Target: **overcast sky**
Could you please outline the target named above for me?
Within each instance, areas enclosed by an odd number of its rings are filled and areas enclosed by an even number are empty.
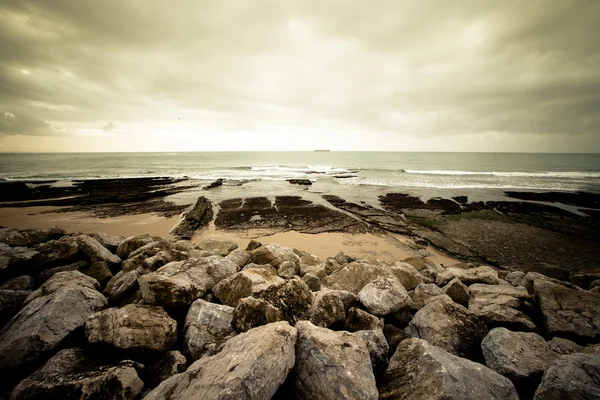
[[[336,150],[535,151],[600,152],[600,0],[435,1],[241,0],[0,0],[0,151],[109,151],[310,150],[321,147]]]

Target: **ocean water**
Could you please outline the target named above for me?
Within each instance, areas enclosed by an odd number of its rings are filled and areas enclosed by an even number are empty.
[[[456,153],[384,152],[333,152],[234,152],[132,153],[0,153],[0,178],[8,180],[59,180],[58,185],[69,184],[71,179],[85,179],[152,176],[187,177],[200,185],[218,178],[226,178],[225,187],[210,194],[217,199],[242,195],[273,195],[292,192],[306,192],[318,195],[330,193],[371,202],[380,194],[393,191],[402,191],[429,197],[436,195],[477,194],[479,198],[499,195],[506,190],[527,190],[544,191],[555,190],[600,192],[600,154]],[[312,180],[314,184],[308,188],[289,184],[285,179],[304,178]],[[185,196],[174,200],[187,201],[194,196]]]

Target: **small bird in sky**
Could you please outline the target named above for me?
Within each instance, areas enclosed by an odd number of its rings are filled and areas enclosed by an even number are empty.
[[[179,120],[181,120],[181,117],[178,117]]]

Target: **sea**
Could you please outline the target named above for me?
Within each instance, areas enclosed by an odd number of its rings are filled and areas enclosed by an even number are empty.
[[[266,195],[295,194],[316,198],[324,194],[333,194],[351,200],[375,204],[379,195],[391,192],[401,192],[418,195],[425,198],[470,195],[471,200],[498,199],[508,190],[525,191],[579,191],[600,192],[600,154],[546,153],[468,153],[446,152],[355,152],[316,151],[312,152],[198,152],[160,153],[0,153],[0,180],[56,180],[55,185],[68,185],[75,179],[125,178],[130,177],[163,177],[188,178],[180,184],[199,188],[217,179],[225,179],[223,187],[209,191],[213,199]],[[172,199],[177,202],[188,202],[201,191],[192,189]],[[309,186],[291,185],[287,179],[308,179],[313,183]]]

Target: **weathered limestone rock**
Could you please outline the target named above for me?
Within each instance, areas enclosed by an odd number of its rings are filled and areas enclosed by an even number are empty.
[[[356,301],[357,297],[350,292],[326,289],[324,289],[317,292],[314,297],[313,302],[308,314],[310,322],[317,326],[329,328],[331,327],[343,325],[346,319],[346,314]]]
[[[466,285],[469,286],[476,283],[482,283],[491,285],[495,285],[499,284],[499,280],[497,271],[490,267],[486,266],[482,266],[474,268],[464,269],[453,267],[446,268],[437,275],[436,280],[436,284],[441,287],[451,281],[452,279],[457,278]]]
[[[40,229],[34,228],[19,230],[12,228],[0,228],[0,242],[4,243],[12,247],[31,247],[44,242],[57,239],[66,234],[61,227],[55,226],[48,229]]]
[[[205,196],[200,196],[193,207],[186,213],[184,217],[171,233],[181,239],[191,239],[196,230],[205,226],[212,220],[213,216],[212,203]]]
[[[93,233],[90,235],[111,252],[111,253],[116,254],[119,244],[125,239],[124,237],[112,235],[100,232],[96,233]]]
[[[405,259],[404,262],[409,264],[419,271],[422,275],[431,279],[435,280],[438,273],[445,269],[441,266],[436,264],[430,260],[421,256],[414,256]]]
[[[320,291],[322,287],[320,279],[311,273],[306,273],[302,278],[302,279],[307,285],[311,291],[316,292]]]
[[[372,370],[369,352],[363,340],[352,334],[345,332],[337,332],[318,327],[307,321],[301,321],[296,326],[298,330],[298,342],[296,346],[296,354],[297,360],[293,378],[293,382],[296,392],[301,399],[335,399],[339,398],[350,399],[379,399],[374,375]]]
[[[252,297],[247,297],[240,300],[234,310],[233,313],[232,325],[237,332],[244,332],[249,330],[272,322],[283,321],[284,319],[280,310],[265,300]]]
[[[77,271],[67,271],[65,272],[60,272],[54,275],[27,298],[25,303],[28,303],[38,298],[46,296],[66,287],[81,288],[87,288],[96,291],[99,287],[98,281]]]
[[[322,284],[331,289],[348,291],[355,294],[359,293],[361,289],[369,283],[379,278],[396,278],[388,267],[378,264],[371,264],[365,261],[356,261],[348,264],[322,279]]]
[[[186,317],[184,329],[185,329],[183,344],[185,352],[191,361],[195,361],[206,355],[212,355],[217,353],[225,342],[236,334],[232,326],[233,308],[228,306],[211,303],[201,299],[197,299],[191,306]]]
[[[259,265],[268,264],[276,268],[284,261],[290,261],[295,263],[299,263],[299,257],[294,253],[293,249],[288,248],[275,244],[270,244],[268,245],[259,247],[256,249],[250,252],[251,261]]]
[[[139,248],[143,246],[161,239],[157,237],[152,237],[146,234],[147,235],[142,235],[133,237],[129,237],[125,239],[118,245],[116,253],[117,256],[124,260],[129,258],[130,254]]]
[[[583,400],[600,398],[600,358],[598,355],[578,353],[557,358],[544,374],[540,385],[535,394],[534,400],[548,400],[571,399]]]
[[[417,286],[412,294],[412,304],[409,306],[414,310],[418,310],[420,309],[431,300],[439,298],[443,298],[449,301],[453,300],[448,296],[436,285],[432,283],[428,284],[422,283]]]
[[[225,258],[233,262],[241,268],[245,266],[250,261],[250,257],[249,253],[240,249],[236,249],[232,251],[225,257]]]
[[[376,378],[381,377],[388,367],[388,360],[389,346],[382,329],[375,329],[373,330],[363,330],[355,332],[354,334],[362,339],[365,343],[369,352],[373,371]]]
[[[383,319],[380,319],[372,315],[367,312],[355,307],[354,307],[349,310],[347,314],[347,318],[344,324],[344,329],[351,332],[354,332],[362,330],[368,330],[379,329],[383,328]]]
[[[238,301],[242,298],[254,295],[266,290],[271,287],[280,286],[286,282],[269,270],[256,268],[249,268],[234,274],[224,279],[219,283],[213,287],[213,291],[222,303],[232,307],[236,306]]]
[[[219,400],[234,399],[248,400],[253,399],[270,399],[285,380],[295,361],[295,347],[298,331],[285,322],[278,322],[254,329],[234,337],[226,342],[222,351],[215,355],[202,358],[191,365],[186,372],[174,376],[163,382],[145,397],[145,400],[173,400],[199,398]]]
[[[487,327],[476,316],[463,307],[455,303],[441,300],[435,300],[430,302],[417,312],[405,331],[407,336],[426,340],[432,344],[460,357],[478,360],[481,354],[480,343],[487,333]]]
[[[89,315],[104,308],[107,304],[106,298],[92,288],[86,286],[75,280],[70,284],[56,285],[52,282],[55,277],[60,281],[62,274],[78,274],[85,278],[94,281],[97,286],[96,281],[78,272],[58,273],[46,283],[50,287],[37,289],[44,295],[37,296],[26,305],[0,332],[0,370],[21,367],[49,353],[61,344],[64,339],[77,329],[81,328]]]
[[[167,306],[180,306],[190,304],[212,288],[223,279],[236,273],[239,267],[229,260],[216,256],[197,259],[189,259],[188,261],[172,262],[162,267],[155,272],[139,277],[138,281],[145,303]]]
[[[0,286],[0,290],[33,290],[35,281],[33,277],[28,275],[22,275],[5,282]]]
[[[515,287],[508,285],[496,285],[474,284],[469,287],[470,295],[468,309],[477,316],[490,327],[505,327],[512,330],[537,332],[537,328],[530,318],[522,312],[525,301],[530,299],[530,296],[524,287]]]
[[[103,293],[111,304],[118,304],[128,296],[134,292],[139,288],[138,282],[139,272],[136,270],[128,272],[120,271],[109,281]]]
[[[466,399],[479,400],[518,400],[519,396],[510,380],[482,365],[454,355],[423,340],[417,339],[409,339],[402,342],[391,359],[380,388],[380,399],[385,400],[389,399],[418,400],[462,400]]]
[[[36,399],[109,399],[130,400],[134,399],[142,389],[144,385],[136,370],[143,366],[131,361],[124,361],[111,365],[98,365],[84,355],[83,349],[79,348],[61,350],[43,366],[28,378],[22,381],[12,392],[11,399],[15,400]]]
[[[106,263],[110,267],[117,265],[121,263],[121,259],[116,255],[112,254],[109,250],[92,237],[87,235],[80,235],[76,238],[79,247],[81,250],[92,263],[101,262]]]
[[[381,278],[373,281],[364,286],[357,296],[361,302],[371,314],[378,316],[383,316],[394,313],[411,303],[412,301],[406,290],[396,278]]]
[[[390,270],[406,290],[412,290],[420,284],[424,282],[424,276],[415,268],[411,264],[403,262],[397,262],[389,268]]]
[[[83,255],[79,247],[77,239],[72,236],[64,236],[57,240],[51,240],[34,247],[40,253],[35,258],[40,269],[44,269],[69,264],[78,261]]]
[[[446,294],[455,302],[462,305],[467,305],[469,298],[469,288],[461,282],[458,278],[454,278],[447,284],[441,290]]]
[[[223,241],[211,239],[207,239],[199,243],[196,247],[200,250],[210,251],[212,254],[224,257],[226,256],[239,247],[236,243],[228,241]]]
[[[165,352],[172,346],[177,338],[177,324],[161,307],[129,304],[121,308],[112,308],[95,313],[88,317],[85,323],[85,335],[90,344],[108,345],[112,348],[134,355],[152,355]]]
[[[326,276],[326,266],[324,262],[314,255],[307,254],[300,257],[299,263],[300,275],[303,276],[309,273],[319,278],[322,278]]]
[[[558,336],[575,339],[581,341],[597,341],[600,337],[600,295],[587,291],[569,289],[565,287],[546,281],[536,280],[533,285],[536,300],[543,316],[544,329],[549,336]]]
[[[286,279],[290,279],[297,275],[299,275],[300,271],[298,264],[295,263],[291,261],[283,261],[285,262],[281,263],[278,269],[278,275],[283,278]]]
[[[102,261],[97,262],[93,262],[95,263],[88,265],[78,270],[82,273],[95,279],[99,282],[100,286],[104,286],[113,276],[107,264]]]

